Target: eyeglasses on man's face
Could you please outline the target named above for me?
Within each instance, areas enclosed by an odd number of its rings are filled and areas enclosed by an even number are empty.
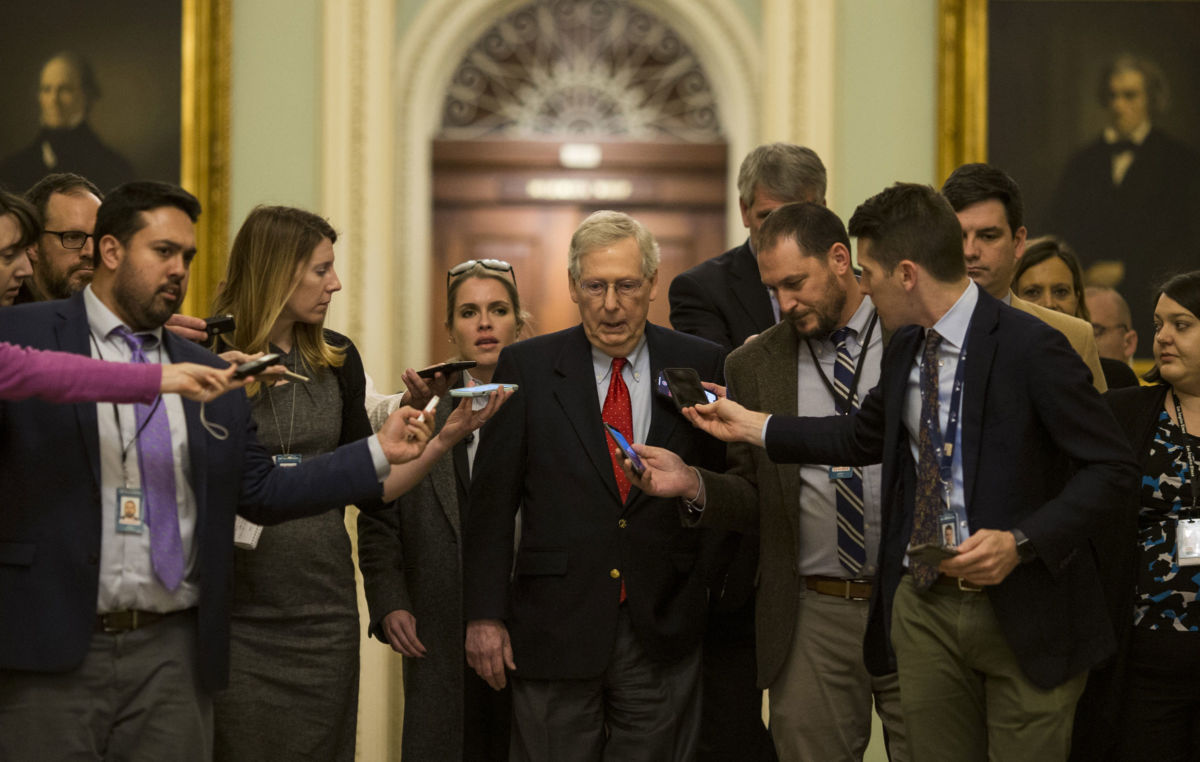
[[[603,299],[611,288],[620,299],[627,299],[637,296],[645,283],[644,279],[624,279],[611,283],[596,279],[587,279],[579,282],[579,288],[583,294],[592,299]]]
[[[1095,338],[1099,339],[1111,331],[1116,331],[1123,334],[1129,330],[1129,326],[1122,324],[1118,324],[1111,326],[1107,326],[1097,323],[1092,323]]]
[[[44,230],[43,233],[57,236],[63,248],[75,250],[81,249],[86,245],[86,241],[90,238],[95,238],[92,234],[77,230],[63,231]]]

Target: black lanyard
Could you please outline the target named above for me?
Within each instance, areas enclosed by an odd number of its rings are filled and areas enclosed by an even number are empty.
[[[1172,389],[1171,393],[1176,413],[1176,421],[1184,436],[1183,445],[1188,460],[1190,485],[1192,493],[1192,504],[1189,514],[1192,519],[1196,519],[1198,493],[1200,493],[1200,482],[1196,479],[1195,462],[1189,436],[1187,431],[1182,409],[1174,389]]]
[[[860,343],[861,350],[850,385],[845,398],[838,394],[833,385],[823,370],[810,341],[806,338],[805,342],[821,380],[833,398],[835,405],[835,410],[841,415],[849,414],[853,407],[853,401],[857,394],[857,388],[864,365],[870,342],[877,319],[877,313],[873,310],[868,326]],[[835,345],[835,363],[837,362]]]

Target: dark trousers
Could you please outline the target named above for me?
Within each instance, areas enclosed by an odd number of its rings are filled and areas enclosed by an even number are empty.
[[[0,760],[95,760],[208,762],[212,752],[212,698],[198,687],[195,614],[191,610],[169,616],[145,628],[117,634],[96,633],[82,665],[67,673],[0,672]]]
[[[710,611],[702,656],[703,690],[701,729],[697,762],[725,762],[729,760],[744,760],[748,762],[773,762],[778,758],[771,737],[762,720],[762,691],[756,686],[755,600],[752,594],[745,606],[730,612]]]
[[[593,679],[557,680],[512,679],[513,721],[510,758],[514,762],[685,762],[694,758],[699,730],[700,668],[700,647],[679,661],[664,663],[648,658],[634,632],[626,608],[622,606],[612,653],[604,673]]]
[[[1195,762],[1200,759],[1200,632],[1135,630],[1131,639],[1123,728],[1118,755],[1118,760],[1154,760],[1158,762]]]
[[[510,720],[512,708],[511,685],[500,691],[495,691],[467,665],[464,678],[464,697],[463,762],[506,762],[509,757],[510,733]]]

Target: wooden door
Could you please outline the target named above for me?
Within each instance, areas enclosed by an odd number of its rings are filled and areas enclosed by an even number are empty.
[[[561,168],[557,143],[477,142],[435,142],[432,293],[434,306],[429,363],[443,359],[452,351],[444,325],[446,273],[451,266],[469,259],[496,258],[512,263],[525,310],[533,315],[533,333],[544,335],[579,323],[578,311],[568,292],[567,255],[570,238],[579,223],[590,213],[603,207],[623,211],[638,219],[657,237],[661,252],[658,295],[650,310],[650,321],[669,326],[668,286],[674,275],[724,250],[725,146],[633,144],[604,145],[607,162],[586,171]]]

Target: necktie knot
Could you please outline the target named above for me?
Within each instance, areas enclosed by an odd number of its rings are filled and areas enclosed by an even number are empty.
[[[612,360],[612,370],[614,375],[619,375],[623,370],[623,368],[628,362],[627,358],[621,357],[614,357]]]
[[[839,347],[846,344],[847,341],[851,336],[856,334],[856,331],[848,326],[844,326],[835,330],[831,333],[830,337],[834,344]]]
[[[925,363],[932,364],[936,359],[937,353],[943,338],[937,331],[930,329],[927,331],[923,357]]]
[[[157,343],[157,339],[153,334],[141,333],[135,333],[123,325],[113,329],[112,333],[120,337],[127,345],[131,351],[134,362],[148,362],[145,353],[145,349],[152,349]]]

